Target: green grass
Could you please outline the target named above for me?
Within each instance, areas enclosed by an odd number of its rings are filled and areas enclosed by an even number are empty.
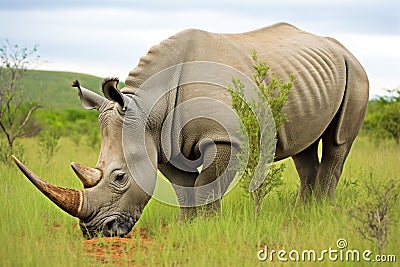
[[[258,219],[254,221],[252,204],[237,187],[223,199],[222,215],[207,219],[199,218],[190,223],[177,222],[178,209],[152,200],[145,210],[128,242],[122,243],[118,240],[99,239],[93,243],[84,242],[76,220],[63,212],[38,192],[34,187],[14,166],[8,167],[0,164],[0,237],[2,241],[0,248],[0,266],[96,266],[100,263],[111,266],[117,265],[128,266],[265,266],[272,262],[258,262],[257,253],[265,244],[270,249],[300,250],[312,249],[318,252],[324,249],[336,248],[336,241],[340,238],[346,238],[349,249],[368,250],[378,253],[374,244],[361,238],[355,230],[353,219],[349,215],[349,211],[363,195],[365,189],[364,185],[371,175],[377,186],[389,179],[400,181],[400,148],[390,144],[384,144],[378,148],[362,137],[357,140],[351,152],[337,190],[337,199],[335,205],[324,203],[295,208],[296,194],[299,182],[292,160],[287,160],[287,168],[285,172],[285,183],[269,196],[263,204],[263,209]],[[35,172],[48,181],[61,186],[77,188],[81,188],[80,183],[68,165],[72,160],[92,166],[96,163],[98,151],[85,146],[78,148],[69,139],[62,139],[61,148],[51,162],[44,162],[38,156],[37,139],[27,139],[22,141],[26,148],[26,163]],[[395,254],[400,262],[400,226],[400,205],[398,205],[395,216],[396,222],[393,226],[389,242],[386,248],[386,254]],[[312,265],[335,266],[359,266],[360,263],[346,262],[333,262],[326,259],[323,263],[279,262],[275,256],[274,266],[307,266]],[[384,266],[395,266],[397,263],[385,263]]]

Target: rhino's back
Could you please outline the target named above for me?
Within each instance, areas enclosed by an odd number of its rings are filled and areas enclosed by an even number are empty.
[[[252,51],[256,50],[259,60],[267,62],[276,76],[287,82],[290,74],[294,73],[295,79],[290,96],[284,110],[290,120],[281,127],[279,138],[278,157],[285,157],[295,154],[308,146],[320,136],[334,117],[341,105],[346,85],[346,58],[352,57],[350,53],[338,43],[328,38],[317,36],[300,30],[288,24],[281,23],[275,25],[250,32],[238,34],[218,34],[197,30],[186,30],[164,41],[159,45],[152,48],[147,55],[142,58],[139,64],[130,74],[126,81],[126,86],[123,90],[124,93],[136,93],[141,84],[152,75],[166,68],[180,63],[194,61],[208,61],[222,63],[237,69],[252,79],[254,72],[253,67],[254,63],[251,57]],[[215,89],[211,92],[195,86],[189,86],[180,93],[181,101],[197,97],[210,97],[217,98],[230,106],[231,102],[229,93],[223,88]]]

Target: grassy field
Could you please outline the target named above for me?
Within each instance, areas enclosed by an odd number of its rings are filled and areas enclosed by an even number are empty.
[[[23,81],[24,92],[27,98],[31,101],[40,103],[46,109],[75,109],[73,108],[81,109],[81,103],[77,95],[77,90],[71,87],[72,82],[75,80],[79,80],[82,86],[98,93],[101,93],[101,86],[102,78],[84,74],[68,72],[45,71],[29,70]]]
[[[244,195],[238,186],[223,199],[223,207],[221,216],[205,219],[199,218],[190,223],[177,222],[178,208],[165,205],[154,200],[146,207],[141,219],[127,238],[98,238],[87,242],[83,239],[77,224],[77,220],[64,213],[41,194],[34,187],[14,166],[8,167],[0,164],[0,236],[2,243],[0,247],[0,266],[97,266],[101,264],[113,266],[266,266],[271,264],[269,259],[263,262],[257,259],[257,253],[266,246],[270,249],[292,251],[315,250],[318,258],[322,250],[337,249],[336,241],[343,237],[348,244],[345,250],[372,250],[372,259],[378,252],[375,244],[361,238],[355,229],[355,223],[348,211],[365,198],[365,184],[372,178],[376,187],[390,179],[400,180],[400,148],[390,144],[384,144],[378,148],[373,145],[365,138],[358,138],[345,166],[345,170],[337,190],[337,199],[335,205],[317,204],[294,208],[298,184],[298,178],[291,160],[287,160],[287,168],[285,172],[285,184],[279,188],[266,199],[260,216],[254,220],[252,204]],[[95,165],[98,154],[98,150],[87,147],[76,147],[69,139],[62,139],[61,149],[50,162],[44,162],[38,155],[37,139],[27,139],[23,142],[26,148],[25,161],[30,168],[49,182],[65,187],[82,188],[69,166],[71,160],[91,166]],[[400,260],[400,204],[398,203],[393,217],[396,221],[392,227],[384,254],[397,255],[397,265]],[[275,254],[273,260],[273,266],[308,266],[312,265],[333,266],[360,266],[359,262],[330,261],[327,254],[323,262],[280,262]],[[370,263],[373,266],[396,266],[396,263]],[[366,262],[361,261],[361,266],[366,266]]]

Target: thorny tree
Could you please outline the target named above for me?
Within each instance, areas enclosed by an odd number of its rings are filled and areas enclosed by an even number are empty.
[[[39,61],[39,57],[37,54],[37,45],[31,49],[21,47],[17,45],[13,45],[7,40],[5,41],[0,41],[0,58],[1,62],[0,69],[0,126],[1,132],[5,135],[9,147],[12,151],[14,144],[17,139],[28,135],[25,129],[34,111],[41,107],[40,105],[33,103],[29,103],[24,96],[22,81],[26,74],[28,69],[37,66]]]

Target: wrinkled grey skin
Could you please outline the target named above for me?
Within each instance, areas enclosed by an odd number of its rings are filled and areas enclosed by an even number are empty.
[[[85,103],[87,97],[83,91],[81,97],[84,107],[88,109],[97,108],[99,111],[99,124],[102,138],[100,155],[95,168],[102,171],[102,178],[95,186],[84,189],[84,197],[82,211],[80,217],[80,226],[85,236],[89,237],[101,233],[107,236],[122,236],[130,231],[139,218],[144,207],[150,198],[150,196],[143,192],[135,183],[129,173],[124,157],[121,143],[122,137],[123,112],[121,107],[118,103],[100,98],[95,99],[99,102],[90,103],[91,99]]]
[[[96,168],[101,174],[95,183],[89,183],[83,190],[83,200],[78,210],[81,228],[86,236],[102,233],[107,236],[127,234],[139,218],[150,197],[136,183],[129,171],[123,154],[122,125],[128,102],[133,101],[138,121],[147,101],[152,94],[152,90],[139,90],[140,86],[150,77],[161,70],[180,63],[195,61],[208,61],[222,63],[236,68],[249,77],[254,73],[251,52],[255,48],[260,61],[266,61],[277,77],[286,78],[293,72],[295,79],[289,99],[284,108],[289,120],[282,127],[278,135],[276,160],[293,157],[300,179],[299,201],[306,201],[313,195],[317,198],[332,198],[350,148],[358,133],[364,119],[368,97],[368,79],[362,67],[349,51],[335,40],[310,34],[285,23],[281,23],[255,31],[241,34],[217,34],[196,30],[184,31],[164,41],[150,50],[140,61],[138,66],[130,73],[122,90],[117,90],[117,80],[106,80],[103,86],[104,98],[83,88],[79,89],[82,105],[88,109],[99,109],[99,125],[102,137],[100,156]],[[171,164],[162,152],[160,134],[166,115],[179,104],[198,97],[211,97],[231,106],[230,94],[223,88],[214,88],[192,84],[172,90],[158,105],[146,126],[147,154],[136,154],[131,156],[139,162],[146,156],[155,168],[151,175],[155,177],[157,168],[174,184],[191,187],[196,187],[214,181],[227,165],[232,148],[236,146],[219,125],[206,120],[199,120],[185,125],[177,142],[183,155],[192,160],[200,159],[200,165],[206,162],[208,167],[198,174],[196,165],[184,171]],[[188,108],[176,114],[170,128],[174,129],[186,115],[194,112]],[[194,213],[194,208],[181,208],[181,217],[191,217]],[[322,158],[318,159],[317,148],[321,139],[323,144]],[[211,210],[220,208],[218,200],[210,206]],[[205,140],[212,140],[216,146],[209,146]],[[201,204],[205,199],[195,199]],[[204,105],[204,109],[213,109]]]

